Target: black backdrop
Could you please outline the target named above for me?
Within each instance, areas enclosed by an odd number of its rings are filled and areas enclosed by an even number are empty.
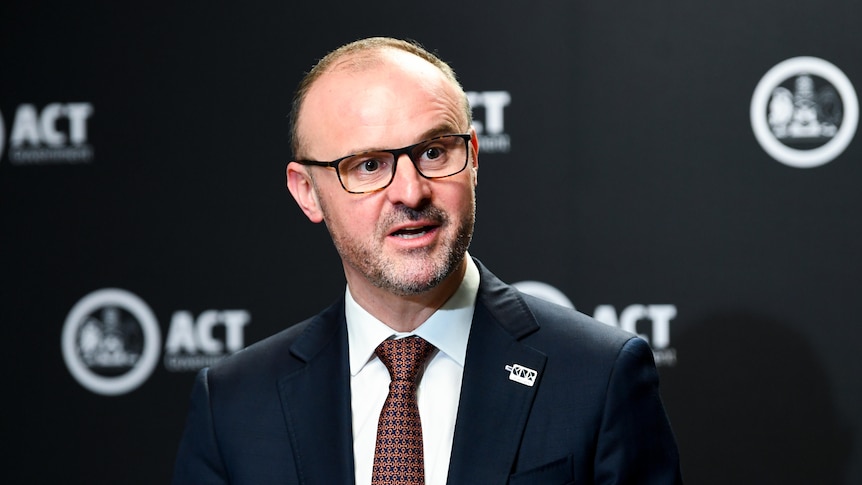
[[[537,281],[559,290],[580,310],[641,333],[650,341],[660,362],[663,395],[680,444],[688,483],[862,483],[860,324],[862,221],[862,148],[857,137],[836,148],[835,140],[854,133],[862,75],[862,4],[853,0],[804,1],[506,2],[423,4],[253,1],[217,6],[209,2],[83,5],[76,2],[12,0],[0,4],[0,320],[4,332],[2,434],[7,445],[3,474],[10,483],[167,483],[195,368],[312,315],[344,290],[339,261],[323,227],[308,224],[284,188],[289,100],[300,75],[328,50],[360,36],[390,35],[417,39],[452,63],[474,100],[476,122],[483,127],[477,232],[471,251],[507,282]],[[781,79],[794,98],[794,117],[806,101],[819,127],[836,126],[839,132],[781,142],[793,153],[807,155],[826,145],[835,153],[815,167],[800,168],[765,151],[752,127],[782,113],[776,95],[751,109],[755,88],[774,66],[802,56],[813,57]],[[814,95],[804,97],[802,77],[814,82]]]

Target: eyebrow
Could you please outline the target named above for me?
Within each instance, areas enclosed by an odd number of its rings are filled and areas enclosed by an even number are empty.
[[[416,141],[415,141],[407,146],[412,145],[415,143],[420,143],[423,141],[441,136],[462,133],[452,125],[448,124],[441,124],[430,129],[421,134]],[[384,148],[377,147],[373,148],[369,148],[351,151],[344,155],[338,158],[348,157],[352,155],[360,154],[378,151],[391,150],[400,148],[402,147],[390,148]]]
[[[462,133],[456,127],[447,124],[443,124],[429,130],[422,134],[421,140],[426,140],[440,136],[456,134]]]

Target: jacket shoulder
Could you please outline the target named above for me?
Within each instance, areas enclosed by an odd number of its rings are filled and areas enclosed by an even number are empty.
[[[321,349],[334,340],[343,324],[343,301],[339,300],[321,313],[291,326],[259,341],[223,359],[212,366],[208,371],[211,380],[238,382],[288,374],[300,368]]]
[[[592,317],[574,309],[549,302],[528,294],[520,294],[536,321],[538,326],[535,336],[544,339],[560,340],[562,342],[578,342],[595,346],[602,348],[606,347],[618,349],[631,339],[636,336],[615,326],[602,323]]]

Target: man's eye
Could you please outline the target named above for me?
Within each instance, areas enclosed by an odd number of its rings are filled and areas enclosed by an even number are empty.
[[[389,162],[378,156],[370,156],[366,157],[358,157],[347,162],[343,168],[346,169],[348,174],[353,174],[353,176],[367,176],[381,173],[383,171],[387,168]]]
[[[369,159],[361,163],[359,167],[358,167],[360,171],[368,173],[374,172],[380,169],[381,164],[379,160],[375,159]]]
[[[431,160],[441,157],[445,154],[445,150],[440,147],[430,147],[425,150],[425,158]]]

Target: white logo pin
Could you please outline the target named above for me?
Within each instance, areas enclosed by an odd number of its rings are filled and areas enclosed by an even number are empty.
[[[523,366],[519,364],[515,364],[511,365],[506,365],[504,370],[510,371],[509,378],[511,380],[527,386],[533,386],[537,375],[537,371]]]

